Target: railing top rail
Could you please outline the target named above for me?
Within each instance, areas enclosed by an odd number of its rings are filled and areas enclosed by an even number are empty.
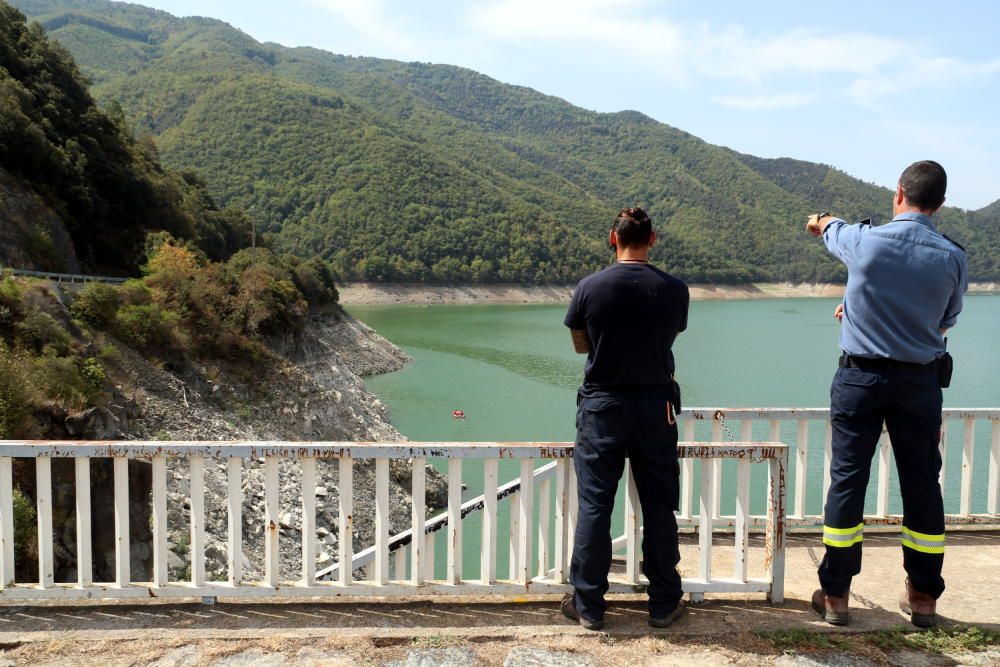
[[[184,441],[60,441],[9,440],[0,442],[0,457],[99,457],[150,458],[154,456],[224,458],[228,457],[247,458],[276,457],[290,459],[313,457],[334,459],[345,458],[359,459],[382,458],[468,458],[555,459],[572,457],[574,443],[566,442],[362,442]],[[713,458],[737,458],[760,460],[778,457],[788,447],[776,442],[718,443],[679,443],[678,452],[680,457]]]
[[[0,270],[5,271],[17,276],[26,277],[31,277],[69,282],[101,282],[111,284],[120,284],[125,282],[127,278],[107,276],[76,274],[71,274],[11,268],[7,267],[0,267]]]

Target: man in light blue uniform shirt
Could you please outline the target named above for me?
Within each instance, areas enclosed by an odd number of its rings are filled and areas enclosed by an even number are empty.
[[[944,203],[947,177],[938,163],[924,160],[910,166],[902,173],[893,200],[893,220],[883,226],[853,225],[828,214],[812,216],[806,225],[849,270],[845,299],[835,313],[842,323],[840,342],[843,354],[831,388],[832,457],[830,487],[826,501],[823,540],[827,550],[818,571],[821,587],[813,596],[813,607],[831,624],[847,624],[850,582],[861,570],[864,504],[872,458],[884,426],[889,434],[899,474],[904,516],[900,535],[907,579],[899,605],[913,623],[924,628],[936,623],[936,601],[943,592],[944,510],[938,478],[941,468],[939,449],[943,387],[950,379],[950,357],[946,354],[944,333],[956,324],[968,282],[965,250],[938,231],[932,217]]]

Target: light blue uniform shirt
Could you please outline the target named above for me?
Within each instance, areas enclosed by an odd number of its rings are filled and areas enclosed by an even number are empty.
[[[960,247],[940,234],[929,216],[918,213],[902,213],[887,224],[877,227],[866,224],[848,224],[842,219],[834,219],[824,230],[824,241],[829,251],[847,266],[848,274],[840,339],[841,348],[850,355],[871,358],[887,358],[906,362],[927,363],[944,354],[945,346],[940,330],[953,327],[962,308],[962,298],[967,289],[967,263],[965,253]]]

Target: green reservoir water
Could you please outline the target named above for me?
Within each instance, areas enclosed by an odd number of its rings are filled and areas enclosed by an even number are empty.
[[[388,405],[392,423],[411,440],[460,441],[508,440],[521,441],[570,441],[574,439],[575,392],[582,379],[583,357],[573,352],[568,331],[562,324],[565,306],[519,305],[452,305],[444,306],[350,306],[349,311],[403,349],[413,358],[400,372],[365,379],[368,387]],[[829,387],[839,354],[837,321],[833,318],[835,299],[775,299],[746,301],[700,301],[691,303],[689,328],[676,342],[677,376],[683,388],[684,404],[691,407],[829,407]],[[953,387],[944,392],[947,407],[1000,407],[1000,295],[967,296],[964,312],[948,343],[955,360]],[[958,511],[962,425],[954,422],[950,427],[945,486],[946,509]],[[822,425],[816,423],[810,439],[808,511],[818,513],[822,505]],[[976,435],[973,512],[984,512],[989,442],[988,425],[979,425]],[[465,521],[464,571],[470,578],[478,573],[478,520]],[[482,492],[481,467],[467,461],[462,474],[469,496]],[[892,474],[890,512],[900,512],[897,481]],[[504,462],[502,482],[517,476],[516,464]],[[784,442],[795,443],[795,425],[789,422],[781,435]],[[762,466],[754,466],[754,486],[761,485],[766,474]],[[723,511],[732,512],[732,488],[723,494]],[[766,423],[753,431],[756,439],[768,439]],[[501,547],[498,559],[499,573],[505,573],[506,555]],[[454,421],[451,411],[461,408],[468,418]],[[499,535],[507,535],[504,511]],[[759,497],[751,511],[764,511]],[[869,492],[869,509],[874,510],[874,492]],[[443,471],[444,461],[434,462]]]

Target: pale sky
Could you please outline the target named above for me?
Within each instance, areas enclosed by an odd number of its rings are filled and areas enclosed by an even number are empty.
[[[179,16],[200,15],[221,19],[259,39],[289,46],[312,46],[337,53],[459,65],[599,111],[634,109],[714,143],[763,157],[793,157],[832,165],[866,181],[893,187],[903,167],[918,159],[936,159],[949,173],[948,204],[976,209],[1000,198],[1000,2],[988,0],[943,2],[881,0],[826,2],[696,2],[636,0],[485,0],[478,2],[379,0],[286,0],[279,2],[236,0],[139,0]]]

